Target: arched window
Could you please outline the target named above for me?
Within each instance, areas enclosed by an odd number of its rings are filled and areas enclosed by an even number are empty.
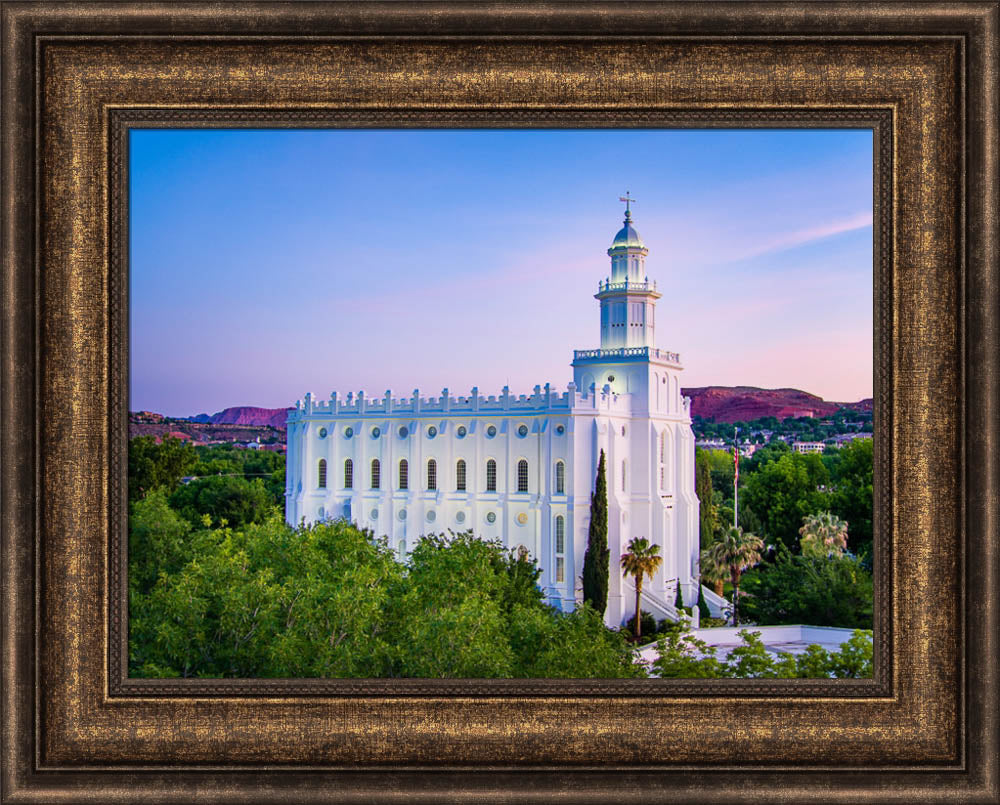
[[[488,459],[486,466],[486,491],[491,492],[497,492],[497,470],[496,461],[492,459]]]
[[[373,459],[371,463],[371,489],[380,489],[380,463],[379,459]]]
[[[565,494],[565,464],[561,461],[557,461],[555,467],[555,494]]]
[[[528,492],[528,462],[524,459],[518,460],[517,469],[517,492]]]
[[[353,489],[353,463],[352,459],[346,459],[344,466],[344,485],[345,489]]]
[[[435,459],[429,459],[427,463],[427,490],[437,490],[437,467]]]
[[[555,582],[562,583],[565,579],[565,521],[563,516],[559,515],[555,519]]]
[[[456,466],[456,487],[457,491],[466,491],[466,462],[462,459],[458,459]]]
[[[623,492],[627,491],[626,488],[626,461],[623,460],[621,467],[621,488]]]
[[[324,459],[320,459],[318,463],[318,488],[326,488],[327,484],[327,461]]]
[[[402,490],[408,489],[408,463],[406,459],[401,459],[399,462],[399,481],[398,488]]]

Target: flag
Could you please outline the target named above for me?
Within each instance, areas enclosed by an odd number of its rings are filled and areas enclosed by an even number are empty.
[[[739,455],[738,438],[734,432],[734,484],[738,484],[739,462]]]

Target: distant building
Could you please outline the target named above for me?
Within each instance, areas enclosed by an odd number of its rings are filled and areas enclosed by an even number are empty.
[[[822,453],[824,450],[826,445],[822,442],[810,442],[796,441],[792,443],[792,448],[795,452],[802,453]]]
[[[591,498],[600,452],[606,455],[610,581],[605,622],[615,627],[634,614],[635,593],[631,578],[623,578],[618,560],[633,537],[642,536],[661,549],[662,567],[643,586],[642,606],[659,618],[675,618],[674,588],[679,577],[685,602],[697,600],[699,571],[699,504],[694,488],[694,437],[691,427],[690,400],[680,393],[681,356],[655,347],[654,308],[661,295],[644,274],[647,249],[634,228],[629,210],[609,250],[611,275],[598,283],[600,348],[574,352],[573,379],[564,393],[537,384],[531,394],[513,395],[506,386],[499,395],[452,396],[446,388],[439,397],[367,397],[362,393],[320,401],[307,394],[287,416],[286,519],[292,524],[343,516],[387,538],[402,557],[422,535],[472,529],[477,536],[502,539],[508,549],[525,549],[543,570],[539,582],[549,604],[571,611],[583,597],[579,585],[587,542]]]

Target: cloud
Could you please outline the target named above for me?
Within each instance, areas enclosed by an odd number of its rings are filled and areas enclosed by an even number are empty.
[[[832,236],[873,226],[873,215],[871,211],[857,212],[848,217],[778,235],[746,250],[737,256],[731,257],[732,262],[749,259],[818,241]]]

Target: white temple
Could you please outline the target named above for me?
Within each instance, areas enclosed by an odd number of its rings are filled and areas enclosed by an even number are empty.
[[[655,306],[661,295],[645,275],[648,250],[634,228],[628,205],[624,223],[609,249],[611,276],[597,284],[600,307],[600,348],[574,352],[573,379],[564,393],[536,384],[531,394],[512,395],[506,386],[499,395],[483,396],[477,387],[467,396],[452,396],[446,388],[439,397],[366,397],[363,392],[321,401],[307,394],[288,415],[287,431],[286,520],[292,524],[342,516],[387,538],[402,558],[420,535],[470,529],[479,537],[500,539],[511,549],[525,548],[543,570],[539,582],[550,604],[570,611],[582,597],[581,578],[596,471],[601,450],[606,454],[610,580],[606,624],[617,627],[635,612],[633,579],[622,577],[618,560],[632,537],[641,536],[660,546],[663,563],[655,578],[644,581],[642,607],[660,618],[674,618],[675,585],[680,582],[685,605],[693,604],[697,595],[699,544],[698,500],[694,490],[694,438],[690,425],[689,400],[680,394],[681,356],[655,347]]]

